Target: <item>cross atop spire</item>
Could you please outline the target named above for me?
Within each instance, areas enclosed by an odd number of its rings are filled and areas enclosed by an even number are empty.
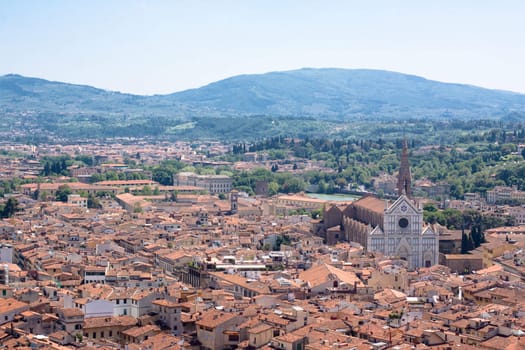
[[[411,191],[411,177],[409,161],[408,156],[409,158],[408,149],[408,143],[406,137],[403,142],[403,148],[401,156],[400,168],[399,171],[397,187],[398,191],[398,195],[405,195],[410,198],[412,194]]]

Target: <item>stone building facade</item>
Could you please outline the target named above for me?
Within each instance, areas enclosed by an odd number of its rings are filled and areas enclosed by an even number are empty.
[[[359,243],[369,252],[379,252],[387,256],[407,261],[409,269],[415,269],[421,267],[429,267],[438,263],[439,253],[439,233],[433,231],[430,226],[425,226],[423,220],[423,211],[420,207],[411,197],[411,178],[409,166],[407,144],[405,140],[401,158],[401,164],[398,182],[398,199],[392,203],[373,196],[366,196],[352,203],[345,208],[333,206],[324,209],[323,227],[316,226],[317,234],[325,238],[326,242],[334,240],[331,234],[338,226],[343,233],[338,236],[345,240]]]
[[[439,235],[432,230],[430,226],[423,227],[423,211],[414,202],[404,195],[403,195],[384,211],[384,221],[383,228],[377,226],[368,234],[367,241],[367,250],[380,252],[387,256],[398,258],[407,261],[409,269],[413,269],[421,267],[429,267],[438,263],[439,251]]]
[[[199,175],[194,173],[188,172],[181,172],[174,177],[174,186],[193,186],[197,187],[202,188],[213,194],[218,193],[229,193],[232,189],[232,179],[225,175]]]

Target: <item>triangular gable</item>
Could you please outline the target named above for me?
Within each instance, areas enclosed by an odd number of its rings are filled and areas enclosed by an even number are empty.
[[[333,215],[342,215],[342,209],[335,205],[330,205],[330,207],[324,211],[327,213]]]
[[[385,212],[385,214],[391,214],[395,212],[406,213],[420,213],[420,211],[417,207],[414,203],[412,203],[414,202],[404,195],[402,195],[390,206],[389,206]]]
[[[369,235],[371,236],[374,235],[384,235],[384,233],[382,229],[378,226],[376,226],[370,233]]]
[[[422,235],[429,235],[434,236],[435,234],[435,233],[430,226],[426,226],[428,227],[425,227],[422,233]]]

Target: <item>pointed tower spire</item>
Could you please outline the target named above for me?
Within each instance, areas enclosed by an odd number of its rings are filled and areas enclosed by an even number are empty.
[[[411,191],[411,176],[409,163],[408,144],[406,137],[404,140],[400,166],[398,178],[398,182],[397,186],[398,190],[398,196],[403,194],[410,198],[412,194]]]

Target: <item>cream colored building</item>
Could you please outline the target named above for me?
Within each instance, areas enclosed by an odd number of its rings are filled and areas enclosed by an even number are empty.
[[[393,266],[389,266],[381,269],[373,269],[369,278],[367,281],[367,285],[377,291],[389,288],[404,292],[408,290],[409,283],[407,271],[405,269]]]
[[[67,203],[73,205],[75,205],[82,208],[87,208],[88,206],[88,199],[77,194],[71,194],[67,196]]]
[[[512,200],[516,200],[521,201],[525,200],[525,191],[520,191],[515,187],[497,186],[493,189],[487,191],[486,196],[487,203],[491,204],[495,204],[499,201]]]
[[[206,190],[210,193],[229,193],[232,189],[232,179],[225,175],[200,175],[190,172],[180,172],[174,179],[174,186],[195,186]]]
[[[259,348],[267,344],[272,340],[273,336],[273,327],[267,324],[263,323],[253,328],[248,331],[249,342],[249,346],[253,348]]]

